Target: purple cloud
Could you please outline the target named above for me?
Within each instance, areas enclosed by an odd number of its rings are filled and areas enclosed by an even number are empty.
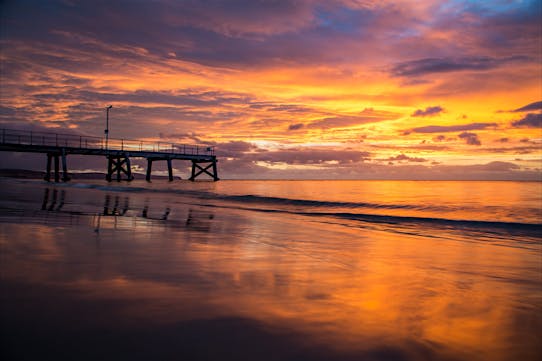
[[[542,128],[542,113],[528,113],[525,117],[519,120],[512,123],[513,128],[514,127],[537,128]]]
[[[340,164],[344,164],[358,162],[368,158],[370,154],[368,152],[349,150],[331,150],[297,149],[290,149],[284,150],[271,151],[255,155],[253,160],[263,161],[273,163],[300,164],[320,164],[328,162],[337,162]]]
[[[481,145],[481,141],[479,139],[477,134],[468,132],[464,132],[460,134],[459,133],[459,138],[464,139],[465,139],[466,143],[466,144],[471,145],[477,145],[477,146]]]
[[[416,117],[422,117],[434,115],[438,114],[445,110],[440,106],[431,106],[433,107],[428,107],[424,110],[420,109],[416,110],[411,116]]]
[[[411,129],[410,131],[418,133],[430,133],[453,132],[460,131],[479,130],[486,129],[490,127],[495,127],[498,125],[495,123],[473,123],[469,124],[460,125],[444,126],[439,126],[433,125],[415,128]]]
[[[472,70],[487,70],[495,68],[507,63],[523,60],[528,60],[522,56],[515,56],[504,58],[493,58],[485,56],[477,57],[445,58],[427,58],[411,61],[401,62],[393,66],[389,72],[394,76],[402,77],[417,76],[421,76],[436,73],[441,73],[461,71]]]
[[[539,102],[534,102],[517,109],[513,110],[513,112],[522,112],[531,111],[542,110],[542,101],[537,101]]]
[[[302,123],[299,123],[295,124],[291,124],[288,128],[288,130],[292,131],[293,130],[298,130],[304,127],[304,124]]]
[[[259,149],[253,144],[248,142],[242,141],[229,141],[231,142],[219,143],[213,143],[209,144],[215,146],[216,152],[220,157],[233,158],[241,158],[248,152],[253,151]]]
[[[386,160],[391,161],[398,161],[417,162],[427,162],[428,160],[424,158],[412,157],[410,157],[402,153],[396,156],[392,157],[391,157]]]
[[[488,163],[483,166],[480,166],[483,170],[496,172],[494,171],[507,171],[519,169],[520,167],[516,164],[508,162],[497,161],[493,161],[493,162]]]

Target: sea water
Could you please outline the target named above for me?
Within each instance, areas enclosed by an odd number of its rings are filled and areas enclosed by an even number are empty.
[[[10,359],[337,360],[536,360],[542,356],[542,183],[535,182],[313,181],[130,182],[80,181],[56,184],[33,180],[0,179],[0,242],[2,355]]]

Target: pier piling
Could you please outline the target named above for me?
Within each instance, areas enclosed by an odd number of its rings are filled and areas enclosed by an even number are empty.
[[[151,179],[152,162],[154,161],[150,158],[147,158],[147,164],[146,179],[149,183]]]
[[[55,154],[54,157],[54,175],[55,181],[57,184],[60,180],[59,167],[59,158],[58,154]]]
[[[69,177],[67,167],[67,156],[64,148],[62,148],[62,154],[61,152],[62,160],[62,165],[63,173],[62,180],[65,182],[69,181],[70,178]]]
[[[46,170],[45,178],[43,178],[47,181],[50,181],[51,177],[51,171],[52,155],[49,153],[47,153],[47,157]]]
[[[133,180],[133,177],[131,173],[131,168],[130,164],[129,155],[125,153],[120,153],[122,154],[110,155],[108,157],[108,172],[106,176],[107,181],[111,181],[113,176],[116,172],[116,179],[119,183],[122,179],[122,173],[126,174],[126,180],[129,181]]]
[[[170,158],[167,159],[168,173],[169,181],[173,181],[172,163],[172,162]]]

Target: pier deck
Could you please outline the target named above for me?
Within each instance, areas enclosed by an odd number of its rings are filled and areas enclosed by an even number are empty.
[[[217,170],[217,159],[214,152],[214,147],[202,145],[186,145],[163,142],[152,142],[140,140],[110,139],[106,142],[103,138],[65,134],[2,129],[0,136],[0,151],[43,153],[47,155],[46,180],[51,180],[51,167],[54,160],[54,178],[55,182],[60,182],[60,159],[62,163],[62,181],[68,181],[67,156],[71,154],[76,155],[104,156],[108,159],[106,180],[111,181],[116,174],[116,181],[122,180],[122,173],[129,182],[132,178],[130,158],[147,158],[146,180],[150,181],[153,161],[167,161],[169,179],[173,180],[172,160],[187,160],[192,162],[192,170],[190,180],[194,182],[199,175],[206,174],[215,181],[219,180]]]

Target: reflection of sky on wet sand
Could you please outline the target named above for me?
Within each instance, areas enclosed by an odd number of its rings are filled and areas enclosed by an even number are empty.
[[[416,236],[321,223],[301,217],[194,206],[180,200],[162,199],[158,196],[106,194],[96,190],[58,189],[56,206],[49,210],[54,189],[28,188],[19,210],[8,209],[9,198],[3,202],[0,230],[1,249],[3,341],[21,347],[27,343],[42,349],[8,349],[11,355],[53,355],[57,358],[68,358],[73,351],[82,359],[120,356],[132,359],[188,358],[193,359],[442,359],[489,360],[534,359],[540,355],[541,302],[540,277],[540,250],[514,248],[450,239]],[[64,204],[58,208],[61,190]]]

